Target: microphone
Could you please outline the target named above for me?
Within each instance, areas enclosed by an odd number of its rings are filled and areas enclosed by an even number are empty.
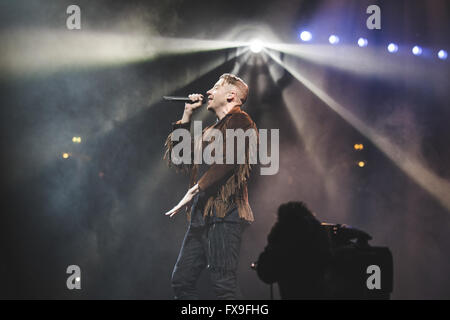
[[[174,102],[183,102],[194,103],[199,101],[192,101],[191,99],[187,97],[173,96],[163,96],[163,99],[167,101]],[[203,104],[205,101],[205,99],[203,99],[202,102]]]

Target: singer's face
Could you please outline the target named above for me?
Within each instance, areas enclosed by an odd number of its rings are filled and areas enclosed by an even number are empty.
[[[223,84],[224,79],[219,79],[214,86],[214,87],[207,91],[208,99],[207,109],[210,110],[215,110],[226,104],[227,102],[226,96],[227,92],[227,88]]]

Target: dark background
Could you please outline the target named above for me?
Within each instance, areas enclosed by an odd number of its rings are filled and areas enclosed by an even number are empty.
[[[184,94],[207,91],[221,74],[235,70],[250,85],[250,95],[245,109],[261,128],[280,128],[280,171],[274,176],[261,176],[257,167],[249,187],[250,202],[257,220],[244,236],[240,265],[240,284],[246,299],[267,299],[269,290],[249,267],[263,249],[279,204],[291,200],[304,200],[323,222],[351,224],[373,235],[372,245],[389,246],[394,256],[394,299],[424,299],[450,298],[449,217],[448,193],[438,198],[418,184],[368,139],[330,108],[305,86],[262,55],[242,55],[235,58],[236,49],[169,54],[117,64],[48,69],[44,64],[39,71],[16,72],[8,68],[17,30],[32,30],[28,55],[39,57],[42,35],[57,31],[60,38],[50,50],[58,50],[71,32],[119,35],[129,39],[135,35],[218,40],[226,34],[262,37],[259,27],[263,26],[284,43],[299,43],[298,31],[307,26],[314,34],[314,43],[326,44],[328,34],[335,33],[341,35],[341,45],[354,46],[359,35],[367,37],[371,46],[383,51],[387,42],[396,41],[402,50],[419,43],[426,49],[423,57],[401,58],[381,54],[370,61],[372,69],[385,72],[359,72],[335,67],[332,59],[323,64],[291,57],[301,71],[347,109],[447,184],[450,175],[449,126],[449,62],[436,59],[434,51],[449,48],[449,1],[193,1],[1,1],[0,12],[2,67],[0,81],[1,110],[2,200],[0,227],[0,298],[65,299],[171,299],[170,277],[187,224],[184,214],[170,220],[162,214],[177,204],[187,189],[188,179],[169,169],[162,160],[163,144],[173,122],[181,118],[183,107],[162,102],[159,97],[163,94]],[[378,4],[382,11],[382,30],[367,30],[365,10],[370,4]],[[66,30],[66,7],[78,3],[82,13],[82,30]],[[82,290],[68,290],[66,268],[74,263],[82,269]],[[201,298],[213,298],[206,271],[199,282]],[[392,75],[386,70],[389,63],[407,64],[404,74]],[[280,79],[272,78],[268,68],[279,68]],[[203,112],[197,116],[209,123],[215,118]],[[355,143],[363,143],[365,148],[359,153],[352,148]],[[82,138],[81,145],[71,142],[74,135]],[[367,161],[364,169],[355,165],[360,160]],[[69,159],[62,159],[62,152],[72,153]],[[316,50],[329,50],[324,45]]]

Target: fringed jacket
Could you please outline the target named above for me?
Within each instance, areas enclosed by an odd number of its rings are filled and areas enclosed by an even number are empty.
[[[241,110],[240,106],[236,106],[219,121],[213,125],[204,129],[202,133],[203,140],[207,140],[205,136],[211,128],[217,129],[221,131],[223,139],[223,164],[215,163],[211,164],[202,176],[198,177],[198,173],[199,165],[194,163],[177,165],[172,162],[172,149],[179,141],[172,141],[172,133],[166,138],[164,159],[168,161],[169,166],[174,166],[178,169],[176,170],[191,174],[189,188],[198,183],[199,188],[202,195],[198,203],[204,207],[203,216],[213,215],[213,208],[215,211],[216,217],[223,218],[230,208],[236,204],[240,218],[250,222],[254,220],[253,214],[248,201],[248,195],[247,182],[250,175],[251,167],[254,163],[249,159],[255,159],[258,140],[258,134],[257,127],[248,114]],[[253,129],[256,136],[256,144],[252,143],[252,139],[246,139],[245,144],[245,163],[239,165],[237,161],[238,154],[236,141],[234,141],[234,160],[233,164],[226,163],[226,129],[242,129],[245,131],[249,129]],[[190,123],[186,123],[182,124],[180,120],[172,124],[174,130],[179,128],[190,129]],[[194,148],[198,147],[191,135],[191,160],[194,160]],[[203,150],[210,143],[214,142],[214,136],[209,142],[202,141]],[[191,208],[187,208],[188,221],[191,215]]]

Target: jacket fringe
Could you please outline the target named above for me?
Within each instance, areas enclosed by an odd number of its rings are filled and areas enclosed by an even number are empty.
[[[172,133],[170,133],[166,139],[164,146],[165,151],[163,159],[166,160],[168,167],[175,167],[177,173],[182,172],[180,173],[188,174],[192,168],[192,164],[186,164],[182,163],[177,165],[173,163],[172,158],[172,151],[174,146],[174,142],[172,139]]]
[[[239,216],[247,221],[254,221],[253,213],[248,203],[247,194],[247,181],[250,176],[251,166],[252,165],[248,163],[239,165],[238,168],[232,176],[227,180],[225,184],[220,187],[217,194],[208,198],[204,210],[204,216],[211,215],[214,209],[218,218],[223,218],[229,209],[234,203],[237,205]]]
[[[214,209],[217,217],[223,218],[231,207],[236,204],[239,213],[239,217],[250,222],[254,221],[253,213],[248,202],[247,180],[249,179],[252,166],[249,159],[256,159],[257,149],[257,145],[250,144],[245,156],[245,164],[241,164],[237,165],[232,176],[227,179],[226,183],[219,187],[218,192],[208,198],[205,203],[203,216],[212,215]],[[169,167],[175,167],[177,172],[190,173],[190,187],[192,187],[197,179],[198,164],[186,164],[182,163],[177,165],[172,162],[172,152],[174,145],[172,138],[172,133],[170,133],[167,138],[164,145],[165,148],[164,157]],[[253,122],[251,126],[255,129],[257,136],[257,142],[260,140],[256,126]],[[187,217],[190,221],[191,212],[191,208],[186,208]]]

